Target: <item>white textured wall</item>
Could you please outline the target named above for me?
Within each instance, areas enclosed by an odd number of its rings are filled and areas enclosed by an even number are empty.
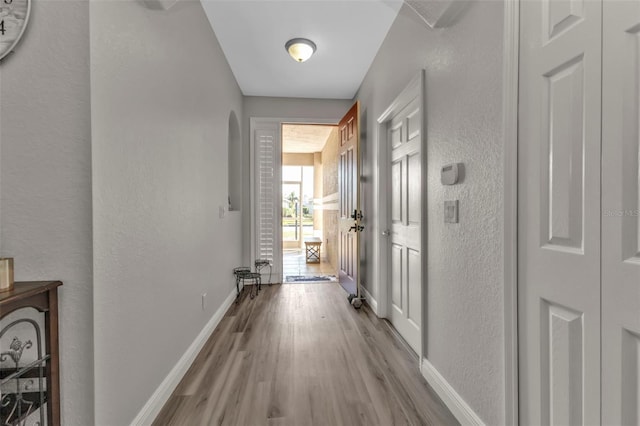
[[[427,330],[427,358],[487,424],[503,423],[504,400],[502,247],[502,187],[501,83],[503,19],[503,2],[472,2],[458,21],[450,28],[432,30],[405,6],[399,14],[357,94],[366,123],[366,144],[376,141],[376,120],[421,68],[426,69],[426,151],[428,159],[428,186],[427,190],[428,234]],[[440,167],[451,162],[465,162],[467,176],[462,184],[444,188],[440,182]],[[443,224],[443,201],[460,199],[460,224]],[[374,169],[377,150],[366,148],[365,171]],[[375,276],[374,264],[368,263],[367,277]],[[375,213],[368,196],[365,211]],[[378,294],[378,288],[369,288],[375,298]],[[367,251],[371,253],[371,239]]]
[[[93,423],[92,257],[91,204],[91,154],[89,48],[89,3],[85,1],[46,1],[32,2],[33,11],[27,33],[13,54],[1,63],[2,83],[0,91],[1,146],[0,185],[1,203],[1,255],[15,257],[15,280],[63,280],[64,286],[59,290],[62,423],[68,425],[88,425]]]
[[[243,170],[250,170],[250,117],[287,118],[294,119],[299,118],[304,119],[333,120],[337,123],[354,103],[350,100],[316,99],[294,98],[252,97],[244,97],[243,109],[245,118],[242,125],[243,141]],[[249,265],[251,256],[251,230],[251,213],[249,208],[244,208],[242,213],[243,233],[243,263]],[[253,178],[253,171],[243,174],[243,206],[250,206],[250,183]]]
[[[218,206],[227,206],[228,174],[227,136],[231,109],[241,121],[242,96],[199,1],[183,0],[167,11],[147,9],[140,1],[91,2],[91,68],[94,196],[95,347],[96,425],[124,425],[130,423],[234,287],[232,269],[241,259],[240,214],[229,214],[223,220],[218,217]],[[201,294],[207,292],[207,310],[201,310]]]

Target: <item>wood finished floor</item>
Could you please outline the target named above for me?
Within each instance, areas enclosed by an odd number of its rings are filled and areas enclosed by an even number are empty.
[[[250,300],[245,293],[238,304],[231,307],[155,421],[154,425],[388,425],[454,425],[459,424],[421,376],[415,355],[404,346],[384,320],[380,320],[367,308],[357,311],[348,304],[345,293],[336,282],[319,284],[265,286],[257,298]]]

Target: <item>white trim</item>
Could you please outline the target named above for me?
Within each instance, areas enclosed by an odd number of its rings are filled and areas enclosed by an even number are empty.
[[[209,338],[222,319],[229,308],[234,302],[236,298],[236,289],[234,288],[227,297],[180,359],[165,378],[140,411],[131,424],[136,426],[151,425],[178,385]]]
[[[334,193],[333,193],[323,197],[322,199],[322,203],[338,203],[339,199],[339,194],[340,193],[336,192]]]
[[[421,90],[424,86],[424,78],[425,74],[424,70],[420,70],[417,76],[412,79],[409,83],[380,116],[377,120],[378,124],[383,124],[397,114],[410,102],[417,97],[421,95]]]
[[[373,312],[378,316],[378,303],[376,300],[367,289],[363,286],[361,286],[361,290],[363,291],[365,300],[370,307]]]
[[[456,418],[462,425],[477,425],[482,426],[486,424],[480,418],[439,372],[426,358],[422,358],[421,367],[421,372],[423,376]]]
[[[428,255],[426,191],[427,187],[427,150],[425,86],[425,72],[423,68],[409,83],[380,116],[377,120],[377,137],[378,145],[376,163],[377,172],[374,176],[374,196],[373,205],[377,207],[378,213],[377,220],[374,224],[373,255],[378,262],[378,273],[373,278],[373,285],[378,291],[378,300],[377,315],[382,318],[389,318],[391,311],[389,294],[389,274],[388,261],[389,237],[381,234],[390,228],[389,221],[389,178],[387,132],[387,122],[400,112],[404,107],[415,99],[420,97],[420,105],[422,117],[421,132],[422,144],[421,148],[422,164],[422,232],[421,243],[423,294],[421,310],[422,314],[420,329],[420,359],[427,351],[426,345],[427,293],[427,263]]]
[[[505,405],[504,420],[505,424],[518,425],[518,296],[517,282],[518,278],[518,191],[518,87],[519,57],[519,0],[506,0],[504,8],[504,27],[503,102],[504,198],[504,209],[503,213],[504,233],[503,251],[504,267],[504,346],[505,380],[504,385]]]
[[[339,194],[340,193],[336,192],[335,193],[325,196],[322,200],[322,209],[324,210],[337,211],[339,210]]]
[[[338,192],[336,192],[326,196],[322,198],[314,198],[313,202],[315,210],[324,210],[335,211],[339,210],[339,196]]]
[[[389,209],[388,202],[389,186],[388,184],[389,172],[387,164],[388,158],[386,123],[378,121],[377,126],[374,127],[376,131],[377,149],[374,150],[374,157],[373,191],[373,204],[377,209],[377,214],[374,221],[373,228],[373,258],[378,264],[378,272],[372,277],[371,284],[377,289],[378,299],[378,310],[377,315],[381,318],[388,318],[391,314],[388,308],[389,303],[388,299],[387,284],[389,275],[388,270],[389,236],[382,235],[389,229]]]
[[[332,203],[330,204],[326,204],[322,205],[314,206],[314,209],[318,211],[339,211],[339,204],[337,203]]]

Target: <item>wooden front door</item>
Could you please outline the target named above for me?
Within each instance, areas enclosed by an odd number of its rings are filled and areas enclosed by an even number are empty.
[[[362,230],[360,222],[361,217],[359,191],[360,186],[359,131],[359,103],[355,103],[339,123],[339,156],[338,179],[339,207],[339,233],[338,237],[339,247],[339,281],[343,288],[350,294],[358,294],[359,252],[359,235]]]

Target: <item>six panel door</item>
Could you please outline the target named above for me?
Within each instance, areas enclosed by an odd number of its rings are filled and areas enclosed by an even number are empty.
[[[388,135],[391,183],[390,267],[390,321],[417,354],[422,354],[420,346],[422,293],[421,288],[422,255],[421,251],[422,179],[422,150],[421,117],[420,98],[415,98],[395,116],[388,123]]]
[[[359,155],[359,103],[356,103],[341,120],[338,127],[340,144],[339,149],[339,164],[338,177],[339,199],[339,281],[342,287],[350,294],[358,295],[359,256],[359,246],[360,222],[358,214],[353,214],[360,211],[360,201],[359,194],[360,184],[359,180],[360,174],[359,166],[360,162]]]
[[[602,257],[602,425],[640,425],[640,174],[639,170],[640,150],[640,0],[607,1],[603,5],[603,172],[602,240],[604,249]]]
[[[600,423],[600,260],[601,64],[601,2],[588,0],[552,1],[521,1],[519,133],[519,237],[519,292],[519,343],[520,419],[522,425],[575,425]]]

